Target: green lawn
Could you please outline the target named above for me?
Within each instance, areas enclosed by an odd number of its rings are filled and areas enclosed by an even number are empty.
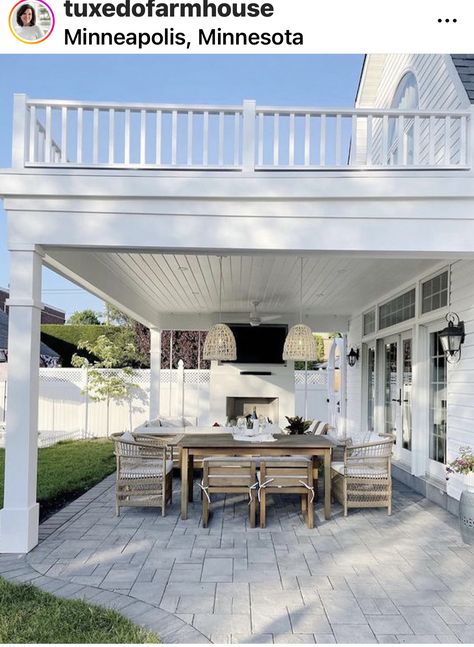
[[[115,458],[113,454],[113,444],[110,440],[102,439],[73,441],[62,442],[50,447],[39,449],[38,462],[38,500],[40,504],[40,518],[44,519],[63,505],[85,492],[115,470]],[[4,450],[0,448],[0,508],[3,503]]]
[[[33,586],[21,584],[11,584],[0,578],[0,643],[122,643],[159,643],[159,638],[152,633],[138,627],[115,611],[100,608],[81,601],[59,599],[48,593],[41,592]]]

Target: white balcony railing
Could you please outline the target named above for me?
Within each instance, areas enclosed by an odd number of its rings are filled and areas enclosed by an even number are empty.
[[[333,109],[257,107],[254,101],[244,101],[242,106],[118,104],[68,101],[33,100],[16,94],[13,151],[13,166],[18,167],[58,167],[217,170],[252,172],[269,170],[388,169],[470,169],[470,137],[472,113],[468,111],[412,111],[376,109]]]

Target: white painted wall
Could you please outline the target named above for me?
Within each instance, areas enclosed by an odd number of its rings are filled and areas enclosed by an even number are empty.
[[[474,450],[474,279],[474,261],[462,260],[452,264],[451,277],[451,310],[457,313],[465,325],[466,338],[459,363],[450,365],[448,371],[448,460],[452,460],[457,456],[460,447],[468,445]],[[458,499],[464,483],[459,477],[452,476],[448,482],[448,493]]]
[[[347,344],[348,352],[352,347],[359,350],[360,358],[354,367],[347,366],[346,376],[347,384],[347,397],[346,410],[347,414],[346,427],[346,435],[350,436],[366,430],[362,425],[361,415],[362,405],[362,347],[361,343],[362,333],[362,313],[351,319],[348,335]]]

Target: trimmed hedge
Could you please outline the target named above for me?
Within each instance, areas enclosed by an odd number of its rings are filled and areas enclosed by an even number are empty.
[[[77,346],[80,341],[85,340],[93,342],[101,335],[113,336],[122,329],[118,326],[96,325],[81,325],[41,324],[41,337],[42,341],[59,354],[61,358],[62,367],[71,367],[71,356],[78,351]],[[81,349],[79,354],[87,358],[91,363],[98,359],[85,350]]]

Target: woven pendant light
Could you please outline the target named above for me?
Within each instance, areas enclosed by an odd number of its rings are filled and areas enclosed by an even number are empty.
[[[206,337],[203,349],[203,359],[208,360],[236,361],[237,357],[235,337],[229,326],[221,322],[222,310],[222,256],[219,259],[219,268],[220,272],[219,281],[219,323],[211,327]]]
[[[283,356],[283,360],[302,361],[313,361],[317,360],[317,352],[316,343],[311,330],[308,326],[302,323],[302,306],[303,292],[302,288],[303,280],[303,258],[301,258],[300,279],[300,323],[292,327],[289,331],[284,343]]]

